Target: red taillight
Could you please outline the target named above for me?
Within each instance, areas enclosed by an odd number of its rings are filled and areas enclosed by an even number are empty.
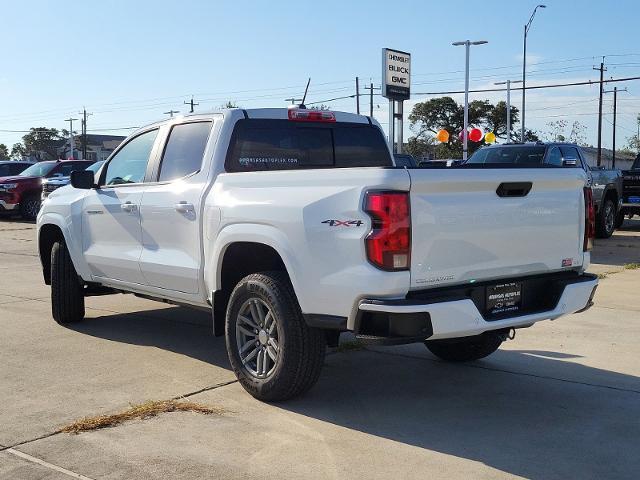
[[[289,120],[299,121],[318,122],[336,122],[335,114],[331,112],[319,110],[309,110],[292,108],[288,110],[288,116]]]
[[[592,240],[595,235],[595,211],[591,187],[584,187],[584,194],[585,216],[585,224],[583,244],[583,251],[590,251],[592,248]]]
[[[408,192],[370,192],[366,194],[365,205],[365,210],[372,218],[372,229],[365,240],[367,257],[370,262],[377,267],[386,270],[408,270],[410,263],[410,246],[411,230],[409,196]]]

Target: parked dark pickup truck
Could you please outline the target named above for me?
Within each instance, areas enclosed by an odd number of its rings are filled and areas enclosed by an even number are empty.
[[[622,171],[623,179],[623,183],[622,206],[620,214],[618,218],[618,226],[620,226],[624,219],[624,215],[631,217],[634,215],[640,215],[640,155],[638,155],[635,160],[630,170],[626,170]]]
[[[543,142],[530,143],[504,144],[486,146],[476,151],[462,167],[472,167],[476,164],[506,164],[522,167],[538,166],[543,167],[582,168],[586,173],[589,185],[592,189],[594,203],[596,211],[596,236],[600,238],[609,238],[614,232],[622,203],[622,174],[620,170],[588,166],[585,156],[580,147],[575,144],[555,142],[543,143]],[[636,183],[640,193],[640,180]],[[640,178],[640,169],[635,177]]]

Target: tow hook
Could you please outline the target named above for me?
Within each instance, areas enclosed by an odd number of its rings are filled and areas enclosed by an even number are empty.
[[[515,339],[516,334],[516,330],[513,328],[511,328],[508,330],[507,337],[510,341],[511,340]]]

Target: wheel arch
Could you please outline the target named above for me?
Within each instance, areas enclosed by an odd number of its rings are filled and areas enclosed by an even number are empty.
[[[38,220],[37,241],[39,257],[43,268],[43,275],[46,285],[50,280],[50,260],[51,249],[56,240],[64,240],[77,273],[86,281],[90,281],[91,277],[89,269],[82,256],[81,243],[81,231],[75,232],[79,238],[76,242],[73,235],[70,231],[72,224],[67,222],[63,216],[57,213],[49,212],[41,215]]]
[[[244,225],[240,226],[231,226],[221,231],[213,248],[212,255],[206,257],[210,260],[210,264],[206,269],[206,282],[208,291],[212,293],[210,300],[213,306],[214,326],[214,335],[221,335],[224,331],[224,317],[231,292],[239,280],[250,274],[265,271],[282,271],[288,276],[296,292],[295,263],[283,235],[275,228],[263,225]]]

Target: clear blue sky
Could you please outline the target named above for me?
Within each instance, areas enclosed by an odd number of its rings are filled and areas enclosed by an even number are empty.
[[[381,47],[392,47],[412,53],[412,92],[451,90],[463,88],[464,48],[451,46],[451,41],[485,39],[490,44],[472,48],[472,87],[490,87],[494,81],[520,78],[523,26],[537,2],[521,1],[395,1],[391,2],[329,1],[137,1],[34,1],[0,0],[3,22],[0,31],[0,143],[14,144],[23,134],[2,131],[41,126],[64,128],[64,118],[77,117],[84,104],[91,113],[89,129],[102,133],[128,133],[110,129],[137,126],[162,118],[165,110],[187,111],[182,102],[194,94],[200,110],[215,108],[231,99],[243,107],[286,106],[285,98],[302,93],[307,77],[313,77],[308,102],[352,94],[355,75],[379,85]],[[592,66],[600,62],[600,55],[625,55],[608,57],[607,77],[640,76],[640,47],[636,41],[640,15],[637,1],[547,0],[547,9],[538,12],[529,36],[530,84],[597,79]],[[542,131],[551,120],[582,121],[587,127],[588,142],[595,143],[597,86],[531,92],[528,96],[528,126]],[[640,109],[640,81],[628,82],[629,93],[619,93],[619,145],[636,130],[635,118]],[[606,95],[604,145],[611,145],[611,95]],[[336,110],[355,111],[355,100],[349,99],[327,103]],[[376,117],[386,123],[386,100],[376,97]],[[471,98],[503,99],[503,94],[475,94]],[[412,96],[411,104],[430,97]],[[519,107],[520,95],[514,92],[513,101]]]

